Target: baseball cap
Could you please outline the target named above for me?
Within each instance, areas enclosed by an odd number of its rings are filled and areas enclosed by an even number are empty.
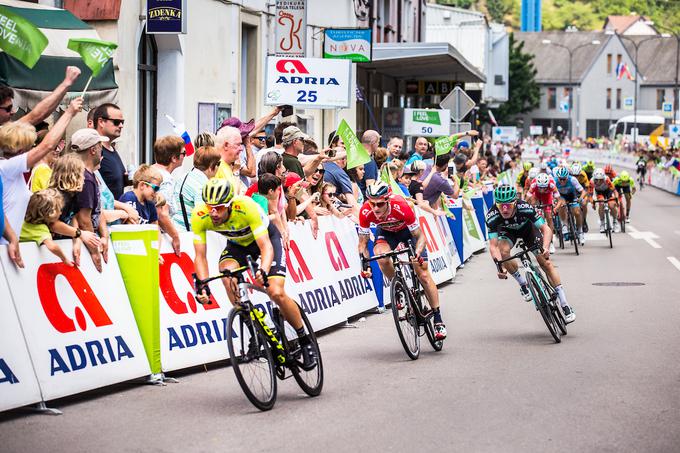
[[[282,143],[284,146],[291,143],[293,140],[298,139],[305,140],[310,138],[297,127],[295,126],[287,126],[283,131],[282,139]]]
[[[298,174],[293,172],[289,172],[286,176],[285,182],[284,183],[284,187],[287,188],[294,184],[298,182],[302,179]]]
[[[89,128],[84,128],[76,131],[71,137],[71,149],[78,152],[86,150],[90,148],[98,143],[103,142],[108,142],[110,138],[100,135],[96,130]]]
[[[222,121],[221,125],[220,125],[219,129],[228,126],[237,128],[240,132],[243,139],[255,128],[254,119],[252,119],[246,123],[242,122],[239,118],[235,117],[231,117]]]

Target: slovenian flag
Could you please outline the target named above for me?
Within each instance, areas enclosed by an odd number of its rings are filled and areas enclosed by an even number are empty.
[[[189,134],[186,130],[183,124],[176,124],[173,118],[166,114],[166,117],[172,126],[174,133],[180,136],[183,140],[185,144],[185,148],[186,156],[190,156],[194,154],[195,150]]]
[[[625,75],[629,80],[634,81],[635,79],[628,67],[627,64],[623,63],[618,63],[616,69],[617,80],[621,80]]]

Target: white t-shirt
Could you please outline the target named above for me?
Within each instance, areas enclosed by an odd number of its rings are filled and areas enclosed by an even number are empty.
[[[31,192],[26,183],[23,174],[30,170],[27,166],[27,152],[13,158],[0,160],[0,178],[2,178],[4,188],[2,200],[4,213],[6,216],[11,227],[18,236],[21,231],[26,211],[27,206],[31,196]],[[0,244],[8,244],[4,238],[0,238]]]
[[[159,192],[166,200],[166,202],[169,207],[169,213],[170,217],[175,216],[175,203],[173,199],[174,193],[175,180],[171,173],[166,170],[166,169],[156,165],[154,167],[161,175],[163,179],[162,183],[160,184],[160,188]]]

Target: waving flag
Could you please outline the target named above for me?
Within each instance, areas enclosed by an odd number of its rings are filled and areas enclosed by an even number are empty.
[[[77,38],[79,39],[70,38],[67,47],[81,55],[84,63],[92,72],[92,77],[97,77],[106,64],[113,56],[114,50],[118,47],[116,43],[86,38]]]
[[[39,29],[30,22],[21,16],[16,14],[6,7],[0,5],[0,47],[4,52],[20,61],[30,69],[34,67],[48,44],[48,39]]]
[[[186,130],[184,124],[176,124],[173,118],[166,114],[165,117],[170,123],[173,129],[173,132],[178,135],[184,140],[185,146],[186,156],[190,156],[194,154],[195,150],[194,146],[192,142],[189,134]]]
[[[347,157],[346,169],[351,169],[367,163],[371,160],[370,155],[358,138],[347,122],[343,119],[337,129],[337,135],[341,137],[346,149]]]
[[[402,190],[399,186],[389,170],[389,166],[386,162],[382,167],[380,171],[379,178],[386,183],[391,187],[393,193],[398,195],[407,196]]]

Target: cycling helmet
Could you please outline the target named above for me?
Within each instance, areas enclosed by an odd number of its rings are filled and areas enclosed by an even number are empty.
[[[202,197],[204,202],[209,205],[219,205],[230,204],[234,197],[235,193],[234,188],[228,179],[218,178],[212,178],[205,185],[202,192]]]
[[[628,181],[630,178],[630,176],[628,172],[624,170],[624,171],[621,172],[619,176],[622,181]]]
[[[556,177],[560,179],[568,178],[569,176],[569,172],[566,167],[559,166],[554,171],[555,178]]]
[[[499,185],[494,191],[494,197],[496,202],[501,203],[509,203],[515,201],[517,198],[517,191],[514,186],[508,185]]]
[[[538,188],[544,189],[548,187],[550,182],[550,178],[547,174],[543,173],[539,174],[536,178],[536,184]]]
[[[529,170],[528,175],[528,177],[530,181],[537,177],[540,173],[540,169],[536,168],[537,167],[533,167]]]
[[[572,164],[570,168],[570,174],[574,176],[577,176],[581,174],[582,168],[581,164],[577,162],[576,162]]]
[[[603,169],[599,168],[593,172],[593,179],[596,180],[604,180],[606,176],[606,175]]]
[[[611,164],[606,164],[604,168],[604,173],[607,174],[611,173],[613,172],[613,168]]]
[[[385,199],[389,197],[392,192],[389,185],[383,181],[378,181],[373,184],[367,187],[366,192],[366,198],[371,199]]]
[[[533,166],[533,164],[534,163],[526,161],[528,162],[524,162],[523,166],[524,170],[528,172]]]
[[[548,166],[546,161],[544,161],[540,163],[539,168],[542,170],[547,170]]]

